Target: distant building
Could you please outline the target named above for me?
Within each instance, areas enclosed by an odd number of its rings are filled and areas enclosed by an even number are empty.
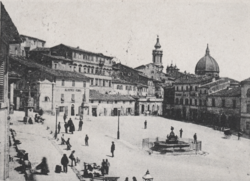
[[[218,63],[216,61],[210,54],[210,51],[208,46],[207,44],[207,48],[206,51],[205,56],[200,59],[196,65],[195,70],[195,74],[200,75],[206,75],[210,76],[219,77],[219,72],[220,72]]]
[[[250,78],[244,80],[240,82],[241,86],[241,119],[240,123],[242,131],[247,132],[245,133],[250,134]]]
[[[27,56],[29,55],[29,51],[38,48],[43,48],[45,46],[46,42],[46,41],[33,37],[24,35],[20,35],[20,37],[22,41],[21,43],[14,44],[9,47],[10,54],[25,56]]]
[[[83,111],[82,107],[82,103],[89,104],[89,78],[82,74],[76,72],[59,70],[52,69],[37,63],[30,59],[20,56],[13,55],[10,57],[11,61],[11,71],[20,74],[23,78],[17,82],[14,88],[14,98],[13,98],[16,111],[17,110],[23,110],[27,101],[28,96],[29,92],[34,101],[34,110],[37,111],[42,108],[45,112],[54,114],[57,105],[59,109],[59,114],[63,115],[64,113],[70,116],[79,116]],[[30,72],[26,72],[27,68],[32,69],[35,71]]]

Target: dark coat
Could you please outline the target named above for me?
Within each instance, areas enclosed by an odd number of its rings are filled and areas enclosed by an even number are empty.
[[[72,154],[68,157],[72,160],[76,160],[75,159],[74,153],[70,153]]]
[[[67,157],[68,156],[63,156],[61,160],[61,164],[64,165],[68,165],[69,161]]]
[[[112,144],[111,149],[111,151],[112,153],[115,149],[115,144]]]
[[[79,122],[79,126],[82,126],[83,125],[83,121],[81,119]]]
[[[70,127],[70,132],[71,132],[75,131],[75,127],[73,123],[72,123]]]

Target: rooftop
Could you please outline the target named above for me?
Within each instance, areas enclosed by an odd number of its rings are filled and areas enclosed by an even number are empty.
[[[202,88],[206,88],[204,87],[209,88],[210,88],[217,85],[228,82],[230,81],[227,79],[220,79],[218,80],[217,80],[213,82],[208,83],[201,86]]]
[[[46,41],[33,37],[21,34],[20,35],[21,39],[22,38],[26,37],[32,39],[41,41],[45,43]]]
[[[67,47],[67,48],[72,50],[75,51],[86,53],[96,55],[107,58],[111,59],[114,57],[107,56],[101,53],[96,53],[88,51],[81,49],[78,47],[74,47],[63,44],[58,44],[60,45],[57,45],[53,47],[50,48],[53,48],[58,46],[62,46]]]
[[[177,79],[176,78],[175,84],[204,84],[208,83],[212,81],[213,77],[207,76],[198,76],[190,74],[185,74],[187,75],[184,75],[181,77]]]
[[[240,97],[241,95],[241,88],[239,87],[232,87],[234,88],[230,88],[226,89],[213,93],[207,96],[212,97]]]
[[[136,85],[136,83],[129,82],[124,80],[118,79],[114,79],[113,78],[112,83],[119,84],[123,84]]]
[[[68,61],[72,62],[72,60],[64,57],[62,56],[57,56],[53,55],[43,54],[43,56],[47,57],[58,60]]]
[[[46,51],[50,51],[50,48],[44,47],[37,47],[29,51],[34,52]]]
[[[134,101],[134,97],[133,99],[132,97],[128,95],[112,94],[113,95],[109,94],[102,94],[95,90],[90,90],[89,99],[92,100],[108,101]]]
[[[17,63],[26,67],[35,69],[42,72],[58,78],[72,79],[76,80],[87,81],[89,80],[89,78],[83,74],[81,74],[76,72],[60,70],[52,69],[48,67],[44,66],[33,61],[34,60],[26,59],[25,57],[21,56],[14,55],[10,55],[9,57],[10,59],[10,63]]]

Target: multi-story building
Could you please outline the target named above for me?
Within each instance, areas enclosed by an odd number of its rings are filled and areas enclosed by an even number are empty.
[[[54,69],[41,65],[30,59],[20,56],[13,55],[10,57],[11,61],[10,70],[22,75],[22,79],[17,82],[14,88],[14,99],[15,110],[24,109],[26,105],[25,104],[29,95],[33,98],[34,102],[34,110],[37,111],[42,108],[46,112],[54,114],[57,106],[59,109],[59,114],[66,114],[70,116],[75,116],[79,115],[83,112],[82,105],[83,101],[87,106],[89,102],[89,78],[82,74],[76,72]],[[34,70],[30,72],[26,72],[27,68]]]
[[[136,84],[136,86],[135,90],[137,90],[137,94],[132,97],[136,99],[135,106],[135,114],[138,115],[143,114],[147,111],[151,112],[152,113],[162,115],[162,107],[163,97],[157,97],[155,96],[156,92],[156,89],[155,84],[153,79],[149,78],[146,76],[141,74],[141,72],[130,67],[124,65],[120,63],[113,65],[113,76],[114,80],[113,81],[117,79],[123,80],[130,83],[131,84]],[[157,93],[160,94],[160,91],[163,95],[161,88],[159,91],[157,86]]]
[[[9,179],[9,147],[10,147],[9,143],[10,129],[9,127],[10,119],[6,119],[9,117],[10,101],[8,95],[8,90],[10,89],[9,85],[10,83],[8,77],[9,70],[8,72],[9,58],[9,46],[12,44],[17,44],[21,42],[18,31],[16,27],[12,21],[2,2],[0,2],[0,17],[1,21],[0,34],[0,62],[0,119],[1,117],[0,126],[0,160],[1,164],[0,171],[0,180],[4,181]]]
[[[207,96],[207,109],[206,118],[205,117],[202,119],[207,119],[208,123],[210,121],[211,126],[212,125],[216,125],[224,127],[229,127],[235,130],[239,130],[240,128],[240,120],[241,94],[241,90],[240,86],[236,87],[229,87],[220,91],[215,92]]]
[[[22,41],[21,43],[18,43],[11,45],[9,50],[10,52],[10,54],[12,54],[24,56],[28,56],[30,50],[32,50],[38,48],[43,48],[45,46],[46,42],[46,41],[33,37],[24,35],[20,35],[20,37]]]
[[[248,78],[240,82],[241,88],[241,113],[240,128],[245,132],[248,134],[250,134],[250,78]]]

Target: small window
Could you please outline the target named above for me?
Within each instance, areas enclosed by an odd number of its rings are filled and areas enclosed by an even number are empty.
[[[248,104],[247,107],[247,113],[250,113],[250,104]]]
[[[250,122],[246,122],[246,130],[249,130],[250,128]]]
[[[75,86],[75,80],[72,80],[72,86]]]
[[[115,101],[115,104],[117,104],[117,101]]]
[[[45,97],[45,102],[50,102],[50,100],[48,96]]]
[[[190,99],[190,105],[192,105],[192,99]]]
[[[91,99],[91,103],[94,103],[93,99],[92,101]]]
[[[199,90],[198,89],[197,85],[196,87],[195,85],[195,91]]]
[[[59,106],[59,112],[64,112],[64,106]]]
[[[79,72],[81,72],[81,67],[79,67]]]
[[[225,99],[222,99],[222,107],[225,107]]]
[[[233,100],[233,108],[236,108],[236,100]]]
[[[202,100],[199,100],[199,105],[202,106]]]
[[[86,87],[86,82],[83,82],[83,87]]]
[[[212,102],[212,107],[215,107],[215,99],[213,97]]]
[[[57,69],[57,64],[54,64],[54,68]]]
[[[62,86],[66,85],[65,84],[65,81],[63,79],[62,81]]]
[[[75,94],[72,94],[71,99],[72,102],[75,102]]]
[[[197,100],[195,98],[195,106],[197,106]]]
[[[176,104],[179,104],[179,100],[180,99],[176,98]]]
[[[185,99],[185,105],[188,105],[188,99]]]

